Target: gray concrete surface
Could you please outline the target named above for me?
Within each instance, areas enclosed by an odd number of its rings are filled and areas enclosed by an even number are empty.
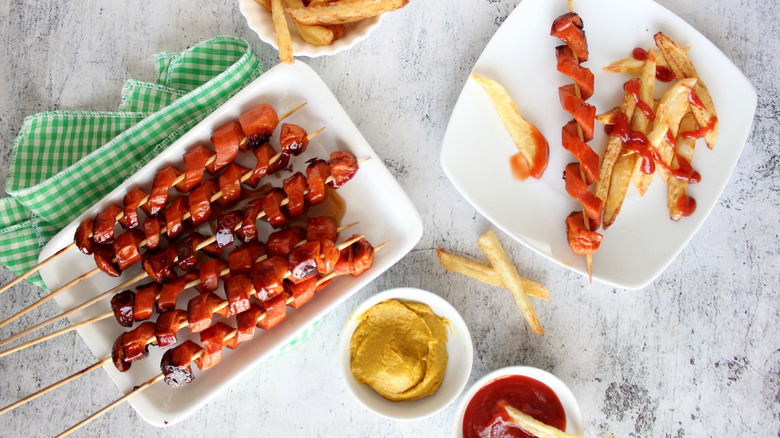
[[[641,291],[624,291],[594,283],[550,262],[503,235],[502,240],[523,275],[547,285],[554,299],[536,308],[548,334],[544,339],[532,334],[506,292],[444,271],[437,263],[436,246],[479,257],[476,238],[491,226],[454,189],[439,166],[439,151],[449,115],[471,67],[496,29],[517,4],[519,0],[458,0],[438,2],[416,0],[402,11],[390,15],[370,39],[337,56],[304,60],[319,73],[410,196],[423,217],[425,232],[417,247],[398,264],[327,317],[309,341],[292,352],[262,363],[243,384],[234,386],[185,421],[164,430],[151,427],[127,405],[120,406],[79,431],[76,436],[449,436],[456,407],[421,421],[397,422],[383,419],[363,409],[348,393],[338,374],[336,348],[341,327],[357,303],[379,291],[398,286],[418,287],[439,293],[459,309],[471,329],[475,350],[471,383],[495,368],[523,364],[548,369],[569,384],[582,406],[588,437],[614,434],[619,437],[780,436],[780,266],[777,255],[780,190],[778,174],[780,61],[780,14],[772,1],[714,0],[708,2],[658,1],[706,35],[744,72],[759,92],[753,129],[735,171],[714,211],[684,251],[654,283]],[[153,80],[152,53],[178,50],[216,35],[235,35],[248,40],[265,66],[277,63],[276,52],[256,38],[232,1],[17,1],[5,0],[0,5],[0,154],[5,165],[10,155],[12,142],[25,115],[51,109],[103,110],[116,108],[124,79]],[[0,436],[53,436],[122,395],[101,370],[0,417]],[[70,334],[0,360],[0,406],[4,406],[94,362],[94,358],[78,336]],[[5,318],[42,295],[42,290],[25,283],[0,296],[0,317]],[[56,304],[50,304],[0,331],[3,338],[58,312]],[[0,266],[0,284],[13,276]],[[0,181],[5,181],[6,165],[0,166]]]

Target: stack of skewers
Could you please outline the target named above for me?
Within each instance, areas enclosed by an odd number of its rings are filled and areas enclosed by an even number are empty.
[[[299,106],[280,116],[268,104],[260,104],[211,134],[213,149],[198,144],[183,154],[184,171],[173,165],[157,171],[150,192],[138,187],[128,190],[121,205],[111,204],[96,215],[81,222],[74,235],[75,241],[1,289],[0,293],[68,251],[77,249],[94,260],[95,268],[67,282],[37,302],[0,323],[3,327],[96,274],[120,278],[123,283],[101,293],[97,291],[65,312],[0,341],[0,348],[68,316],[89,314],[93,316],[55,332],[0,351],[1,357],[90,324],[100,324],[118,335],[109,352],[92,366],[0,410],[2,414],[102,366],[111,367],[111,373],[126,372],[135,362],[147,358],[151,346],[163,353],[158,374],[144,382],[132,382],[132,391],[66,431],[65,435],[161,380],[173,387],[186,385],[196,377],[192,364],[203,372],[217,365],[223,357],[223,348],[235,349],[254,336],[256,328],[268,330],[285,320],[288,306],[298,310],[339,275],[359,275],[371,266],[376,249],[361,234],[340,240],[338,234],[356,224],[339,225],[339,211],[317,216],[309,207],[322,204],[355,175],[361,165],[349,151],[334,151],[327,161],[317,158],[307,161],[305,172],[296,172],[275,186],[261,183],[265,177],[288,169],[292,157],[302,154],[318,131],[308,134],[302,127],[283,122],[278,139],[271,138],[279,123],[304,105]],[[250,169],[234,162],[240,153],[253,153],[257,164]],[[259,222],[266,222],[274,230],[263,243]],[[112,310],[101,313],[97,308],[109,304]],[[278,153],[271,143],[280,145]]]

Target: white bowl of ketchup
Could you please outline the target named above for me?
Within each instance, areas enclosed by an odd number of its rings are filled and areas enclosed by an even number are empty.
[[[560,379],[546,371],[537,368],[525,366],[513,366],[494,371],[481,378],[467,391],[458,408],[454,423],[453,438],[470,438],[478,435],[471,431],[487,428],[489,424],[494,423],[493,430],[496,435],[483,435],[501,437],[521,437],[530,436],[512,424],[499,420],[498,401],[502,400],[508,404],[541,421],[559,428],[572,435],[583,436],[584,426],[581,411],[576,399],[570,389]]]

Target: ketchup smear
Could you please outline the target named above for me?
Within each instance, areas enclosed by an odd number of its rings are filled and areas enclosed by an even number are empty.
[[[665,66],[660,66],[656,65],[656,79],[663,82],[670,82],[675,79],[676,76],[672,70]],[[632,52],[633,58],[642,61],[646,61],[649,55],[647,51],[641,48],[635,48]]]
[[[503,417],[504,411],[498,407],[499,400],[544,423],[562,430],[566,429],[566,417],[564,409],[555,393],[545,384],[535,379],[529,377],[516,375],[509,375],[495,379],[483,387],[473,396],[466,409],[463,422],[463,438],[519,438],[534,437]]]

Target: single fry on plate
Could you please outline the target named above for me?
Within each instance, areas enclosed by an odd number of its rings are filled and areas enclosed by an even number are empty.
[[[408,4],[409,0],[340,0],[320,5],[297,9],[288,9],[287,11],[293,20],[300,23],[310,25],[326,25],[345,24],[358,21],[402,8]]]
[[[505,287],[499,274],[492,268],[484,265],[447,252],[437,247],[437,253],[442,266],[446,269],[474,278],[481,282],[495,286]],[[534,281],[521,277],[522,284],[524,289],[529,296],[549,301],[549,292],[546,287]]]
[[[523,180],[530,176],[536,179],[540,178],[547,166],[549,154],[548,143],[538,129],[521,116],[517,107],[503,86],[497,82],[477,74],[470,75],[487,93],[491,99],[503,123],[512,137],[520,152],[510,158],[513,175],[518,179]]]
[[[521,278],[516,269],[509,260],[504,250],[493,231],[489,231],[478,239],[478,244],[486,256],[506,287],[510,290],[518,306],[523,313],[525,318],[531,327],[537,334],[544,335],[544,331],[538,319],[535,311],[527,293],[524,290]]]

